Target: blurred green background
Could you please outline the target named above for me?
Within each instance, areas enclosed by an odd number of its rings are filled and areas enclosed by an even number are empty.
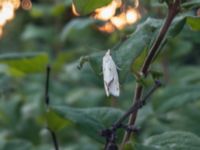
[[[136,23],[128,26],[122,30],[116,30],[111,33],[99,31],[98,26],[103,22],[95,20],[88,16],[75,16],[72,11],[72,0],[32,0],[32,7],[29,11],[20,8],[15,11],[15,17],[3,27],[3,33],[0,39],[0,148],[2,150],[27,150],[31,149],[38,150],[54,150],[51,137],[47,127],[48,126],[56,132],[61,150],[96,150],[103,149],[103,138],[99,135],[101,128],[108,127],[131,105],[136,81],[134,77],[133,72],[128,74],[123,82],[121,80],[121,95],[117,100],[111,97],[107,98],[104,91],[102,77],[102,73],[95,70],[95,67],[102,67],[97,63],[85,63],[81,69],[78,69],[81,56],[85,56],[98,54],[100,60],[107,49],[117,49],[136,30],[136,26],[150,17],[159,19],[163,21],[167,10],[165,4],[161,4],[157,1],[141,1],[140,7],[141,19]],[[185,25],[180,33],[176,37],[167,39],[167,43],[163,48],[161,53],[152,66],[152,70],[159,74],[164,85],[152,95],[152,101],[140,110],[136,123],[141,130],[133,140],[134,145],[139,150],[151,148],[140,145],[147,145],[151,143],[159,145],[161,150],[170,149],[170,145],[173,141],[165,145],[159,144],[152,140],[151,136],[158,135],[163,133],[178,132],[174,136],[174,142],[181,142],[185,139],[176,140],[176,136],[183,135],[188,136],[193,142],[191,149],[197,150],[200,146],[200,130],[199,126],[200,122],[200,53],[199,49],[200,45],[200,36],[199,31],[193,30],[190,26]],[[46,108],[44,103],[45,81],[46,76],[45,72],[47,64],[51,64],[50,93],[50,105],[56,106],[46,114]],[[136,61],[136,65],[131,67],[137,70],[146,54],[145,50]],[[145,93],[152,85],[152,80],[150,76],[145,82]],[[190,11],[191,14],[196,15],[197,7]],[[156,29],[152,34],[154,36],[158,33]],[[189,149],[186,145],[179,149]],[[61,117],[54,112],[61,112]],[[99,123],[92,121],[94,117]],[[155,27],[159,26],[156,22]],[[143,43],[136,43],[139,45]]]

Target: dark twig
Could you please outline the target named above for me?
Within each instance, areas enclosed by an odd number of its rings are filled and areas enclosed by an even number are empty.
[[[155,90],[161,86],[161,83],[159,81],[155,81],[155,84],[149,92],[144,97],[144,98],[136,103],[131,107],[129,109],[122,117],[113,124],[111,129],[106,129],[102,131],[101,135],[105,137],[106,139],[106,144],[104,149],[107,150],[113,150],[118,149],[116,144],[115,141],[116,137],[116,133],[117,129],[122,128],[126,130],[126,131],[133,132],[137,132],[137,129],[133,126],[127,126],[122,123],[128,118],[130,114],[135,112],[139,110],[141,108],[148,102],[148,98],[153,94]]]
[[[169,3],[168,4],[168,14],[166,19],[155,41],[151,48],[150,47],[149,53],[147,56],[141,69],[141,71],[145,76],[146,77],[148,73],[148,71],[153,60],[158,51],[160,46],[162,43],[163,39],[164,39],[167,32],[173,20],[177,14],[180,10],[180,8],[181,0],[177,0],[173,1],[173,0]],[[138,103],[138,101],[140,101],[142,95],[143,87],[143,86],[137,83],[136,85],[135,92],[135,96],[133,100],[133,103]],[[133,112],[135,113],[132,113],[129,119],[129,125],[133,126],[135,122],[137,115],[137,111]],[[123,148],[126,143],[129,139],[131,134],[130,132],[126,132],[124,136],[123,143],[122,141],[121,149],[123,150]]]
[[[46,70],[46,77],[45,90],[45,103],[48,107],[49,103],[49,84],[50,76],[50,72],[51,68],[50,65],[47,65]]]
[[[54,145],[55,150],[59,150],[59,147],[57,139],[55,132],[53,132],[53,131],[49,129],[50,134],[51,134]]]
[[[49,100],[50,102],[49,95],[49,88],[50,74],[51,69],[50,65],[47,65],[46,72],[46,76],[45,91],[45,103],[48,108],[49,104]],[[48,128],[49,131],[51,135],[52,139],[55,149],[55,150],[59,150],[59,147],[57,139],[55,132]]]

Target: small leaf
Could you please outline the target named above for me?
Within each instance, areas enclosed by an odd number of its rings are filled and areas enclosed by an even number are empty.
[[[186,22],[186,19],[187,15],[184,15],[176,17],[170,26],[168,33],[166,34],[167,38],[167,39],[172,38],[179,34],[182,30]]]
[[[73,2],[78,13],[82,15],[86,15],[90,13],[96,9],[104,6],[109,4],[112,0],[73,0]]]
[[[46,117],[48,128],[52,130],[52,131],[56,131],[60,130],[66,126],[67,126],[71,123],[69,121],[64,119],[55,113],[53,110],[49,109],[46,114]]]
[[[155,80],[161,78],[163,75],[163,73],[159,71],[151,70],[150,69],[150,74],[151,74],[153,79]]]
[[[8,54],[4,54],[0,55],[0,64],[6,64],[9,68],[8,73],[13,76],[19,76],[24,75],[30,73],[36,73],[45,71],[46,66],[48,62],[48,55],[45,53],[20,53],[22,54],[15,53],[12,53]]]
[[[191,28],[192,30],[196,31],[200,31],[200,17],[187,17],[187,23]]]

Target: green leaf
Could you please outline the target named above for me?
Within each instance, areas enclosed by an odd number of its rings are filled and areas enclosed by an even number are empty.
[[[66,40],[68,38],[72,38],[68,36],[71,36],[71,33],[76,32],[76,33],[80,32],[80,31],[85,29],[87,27],[91,25],[95,22],[95,20],[90,18],[89,19],[85,19],[81,18],[83,19],[74,19],[65,26],[61,34],[61,36],[60,36],[62,41]]]
[[[90,13],[96,9],[104,6],[109,4],[112,0],[73,0],[73,2],[78,13],[82,15],[86,15]]]
[[[49,16],[50,16],[51,12],[51,6],[50,5],[46,5],[40,4],[41,5],[36,4],[35,3],[30,11],[30,13],[31,17],[36,18],[43,18]]]
[[[167,39],[172,38],[179,34],[182,30],[186,22],[186,19],[188,15],[185,14],[177,17],[176,17],[170,26],[168,33],[166,34],[167,38]]]
[[[189,132],[175,131],[170,131],[172,132],[167,132],[159,135],[153,136],[145,140],[145,145],[150,146],[154,146],[155,148],[170,150],[199,150],[200,144],[200,138],[194,134],[193,134]]]
[[[63,15],[65,11],[65,7],[64,3],[61,3],[57,4],[53,7],[51,11],[53,16],[58,17],[62,15],[62,13]]]
[[[97,140],[102,142],[102,138],[100,135],[101,130],[106,128],[106,126],[111,126],[113,122],[117,120],[122,114],[122,111],[114,108],[91,108],[83,109],[75,108],[64,106],[52,106],[48,113],[47,114],[47,119],[48,125],[51,129],[56,130],[61,129],[62,125],[64,125],[64,122],[70,122],[74,124],[77,128],[78,129],[88,135]],[[56,126],[56,129],[54,125],[55,117],[58,118],[58,116],[60,121],[61,126],[60,127],[58,123]]]
[[[117,65],[120,69],[120,76],[122,80],[126,80],[125,79],[130,70],[131,65],[134,65],[134,63],[137,57],[148,47],[151,41],[154,37],[154,35],[155,31],[159,28],[161,24],[161,20],[150,18],[148,18],[145,22],[139,25],[138,26],[135,32],[125,41],[122,44],[116,51],[113,55],[114,58]]]
[[[49,130],[50,128],[52,131],[56,131],[60,130],[66,126],[70,125],[71,124],[69,120],[66,120],[61,117],[56,113],[52,110],[50,109],[49,109],[46,114],[46,119]]]
[[[97,108],[92,108],[82,109],[84,112],[85,113],[89,115],[91,115],[91,117],[95,118],[103,125],[107,127],[110,127],[116,120],[117,122],[117,119],[123,115],[123,111],[122,110],[110,107],[99,107]]]
[[[0,143],[0,149],[3,150],[31,150],[33,148],[31,143],[28,142],[23,140],[1,140]]]
[[[157,92],[157,96],[153,102],[155,110],[161,112],[166,112],[170,110],[173,110],[177,108],[180,108],[186,104],[189,103],[196,101],[200,99],[200,94],[199,89],[200,91],[200,85],[180,86],[181,85],[174,86],[176,85],[173,85],[166,88],[162,89],[161,89]]]
[[[119,73],[120,83],[124,82],[127,76],[131,71],[132,70],[137,71],[139,67],[140,68],[142,60],[140,59],[144,59],[144,58],[148,52],[147,50],[149,49],[152,42],[155,38],[155,33],[158,33],[158,29],[160,28],[162,24],[162,20],[150,18],[149,17],[146,21],[138,25],[134,33],[131,34],[129,38],[122,43],[117,49],[113,50],[111,50],[111,54],[115,62],[119,69]],[[88,61],[93,69],[98,76],[102,73],[102,58],[106,52],[104,51],[92,54],[88,56],[82,57],[80,64],[81,67],[84,62]],[[176,18],[170,27],[169,31],[166,35],[166,39],[172,38],[173,37],[180,33],[180,32],[183,28],[185,24],[186,17],[185,16],[181,16]]]
[[[0,55],[0,64],[6,64],[8,67],[8,73],[13,76],[21,76],[30,73],[35,73],[44,72],[47,64],[48,62],[48,55],[45,53],[11,53],[7,54],[4,54]]]
[[[132,149],[139,150],[168,150],[164,148],[161,149],[160,147],[148,146],[150,145],[146,146],[148,145],[137,144],[136,145],[131,147],[131,146],[126,149],[127,150],[134,150]]]
[[[75,51],[64,51],[66,52],[61,52],[59,53],[54,61],[53,66],[54,72],[55,70],[57,71],[61,69],[66,63],[68,63],[72,62],[72,61],[77,59],[77,57],[78,53]]]
[[[138,56],[148,47],[156,30],[160,27],[161,23],[161,20],[150,18],[149,17],[146,21],[138,25],[134,33],[130,35],[130,37],[121,44],[116,50],[111,50],[111,54],[116,64],[120,69],[119,68],[119,73],[120,81],[123,82],[130,71],[131,70],[131,66],[135,61]],[[96,53],[89,55],[91,56],[87,56],[87,59],[95,72],[99,75],[102,71],[102,58],[106,52],[98,52],[100,53]],[[81,59],[84,60],[86,59]]]
[[[200,31],[200,17],[188,17],[187,19],[187,23],[191,28],[192,30],[196,31]]]
[[[40,39],[44,40],[49,41],[53,35],[53,31],[51,27],[43,27],[30,24],[31,25],[27,25],[23,33],[22,34],[22,40],[31,40]]]
[[[179,84],[187,84],[185,85],[192,84],[199,84],[200,82],[200,71],[198,67],[199,66],[185,66],[181,68],[180,69],[180,70],[172,75],[174,77],[174,81],[175,79],[178,83]],[[181,79],[180,77],[181,75]]]
[[[182,3],[181,7],[185,9],[189,9],[196,8],[200,6],[200,1],[198,0],[189,0],[191,1],[187,1],[183,3]]]

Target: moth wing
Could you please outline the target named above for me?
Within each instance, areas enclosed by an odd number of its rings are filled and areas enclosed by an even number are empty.
[[[103,58],[103,67],[102,65],[103,73],[103,77],[104,81],[108,86],[113,79],[114,77],[113,71],[113,67],[115,67],[115,65],[113,61],[111,56],[109,55],[105,55]]]
[[[105,91],[107,96],[109,96],[111,94],[114,96],[119,96],[120,92],[119,85],[118,77],[117,68],[115,64],[115,63],[110,55],[110,51],[108,49],[108,51],[103,58],[103,62],[102,67],[103,71],[104,85]]]
[[[104,88],[107,96],[109,96],[110,95],[108,87],[108,85],[104,80]]]
[[[116,97],[120,95],[120,91],[119,82],[118,75],[116,67],[115,68],[113,71],[114,75],[113,81],[110,83],[109,90],[109,92],[111,95],[116,96]]]

